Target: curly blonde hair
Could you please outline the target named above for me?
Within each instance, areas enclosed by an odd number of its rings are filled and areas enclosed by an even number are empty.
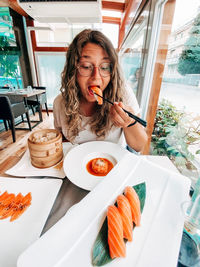
[[[107,88],[103,91],[104,97],[108,99],[113,102],[118,101],[116,102],[123,101],[124,95],[124,83],[119,64],[118,60],[118,56],[112,44],[108,38],[103,34],[99,31],[87,29],[79,33],[74,39],[70,45],[67,51],[66,56],[66,62],[61,76],[62,80],[61,86],[60,90],[65,101],[65,110],[66,118],[68,125],[68,131],[67,135],[68,140],[72,142],[76,137],[81,129],[81,121],[82,116],[80,113],[80,106],[81,91],[78,84],[76,80],[77,68],[82,51],[83,47],[88,43],[92,43],[96,44],[100,46],[105,50],[108,55],[111,62],[112,68],[111,78]],[[112,126],[108,115],[110,111],[111,105],[104,101],[103,106],[97,105],[95,111],[90,120],[90,124],[91,130],[99,138],[103,138],[107,135],[110,130]]]

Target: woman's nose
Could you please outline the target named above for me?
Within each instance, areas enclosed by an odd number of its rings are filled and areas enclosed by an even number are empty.
[[[100,72],[99,71],[99,67],[95,67],[94,65],[93,71],[91,76],[97,78],[101,78]]]

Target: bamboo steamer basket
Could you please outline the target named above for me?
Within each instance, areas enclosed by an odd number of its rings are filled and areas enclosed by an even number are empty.
[[[31,163],[34,167],[41,168],[47,168],[52,166],[56,164],[60,161],[61,161],[63,157],[62,136],[60,132],[54,129],[44,129],[36,131],[29,136],[28,141],[29,152],[30,152]]]

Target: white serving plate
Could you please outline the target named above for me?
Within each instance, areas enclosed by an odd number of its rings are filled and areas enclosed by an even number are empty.
[[[63,179],[65,177],[65,173],[64,172],[63,167],[59,168],[56,167],[56,165],[48,168],[37,168],[32,165],[31,162],[29,150],[28,148],[27,150],[23,156],[18,163],[11,168],[6,171],[6,174],[11,175],[17,177],[34,177],[43,176],[54,177]],[[75,146],[68,142],[67,143],[63,143],[63,153],[65,157],[69,150]]]
[[[0,187],[1,195],[6,189],[10,193],[18,194],[20,192],[24,195],[31,191],[32,199],[31,205],[28,208],[16,221],[10,222],[10,218],[5,219],[0,221],[0,249],[1,253],[0,260],[0,267],[16,267],[17,258],[25,249],[38,239],[41,233],[50,212],[59,190],[62,184],[62,180],[56,179],[29,179],[0,177]]]
[[[176,267],[182,234],[184,219],[181,210],[181,203],[187,199],[190,186],[190,182],[188,178],[158,166],[142,157],[138,157],[128,152],[111,173],[107,175],[105,179],[100,183],[78,204],[71,208],[63,218],[59,221],[37,241],[31,246],[19,257],[17,267],[72,267],[76,266],[87,267],[92,266],[91,259],[92,249],[96,238],[106,215],[107,206],[115,202],[117,196],[122,193],[126,185],[132,186],[145,181],[147,190],[145,206],[142,215],[141,226],[134,229],[133,236],[133,242],[126,242],[127,253],[126,258],[116,259],[105,266],[145,267],[149,266],[158,267]]]
[[[126,150],[126,149],[119,145],[111,142],[99,141],[90,141],[92,142],[87,142],[79,145],[73,148],[69,151],[65,157],[63,164],[64,173],[71,182],[81,188],[87,190],[92,190],[97,184],[103,180],[105,176],[96,176],[89,173],[86,168],[87,163],[92,159],[97,158],[105,158],[109,160],[113,163],[114,168],[127,153],[131,153]]]

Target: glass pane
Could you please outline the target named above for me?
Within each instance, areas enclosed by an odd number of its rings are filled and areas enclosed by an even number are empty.
[[[177,0],[173,24],[173,28],[169,42],[168,52],[165,67],[159,102],[161,102],[163,98],[167,99],[179,109],[184,109],[188,112],[200,113],[199,103],[200,97],[200,5],[199,1],[191,0],[190,3],[184,0],[185,5],[182,9],[182,1]]]
[[[179,170],[185,175],[191,178],[193,187],[196,180],[199,175],[196,169],[200,168],[200,110],[199,106],[200,100],[200,5],[199,1],[193,0],[189,1],[185,0],[176,0],[176,6],[172,28],[172,32],[169,40],[167,57],[164,70],[160,94],[158,108],[155,121],[155,127],[152,137],[152,150],[154,154],[167,155],[174,163]]]
[[[119,26],[120,25],[114,24],[103,23],[102,26],[102,31],[104,34],[105,35],[109,38],[115,48],[119,47],[118,46],[118,42],[119,30]]]
[[[145,45],[147,34],[148,24],[148,20],[150,4],[148,4],[145,8],[141,15],[134,25],[133,29],[131,31],[122,47],[123,52],[121,56],[121,62],[125,77],[126,80],[129,85],[134,91],[137,97],[138,97],[139,92],[139,88],[141,88],[142,84],[142,67],[146,53],[145,52]]]
[[[49,107],[53,107],[53,102],[55,97],[59,94],[59,90],[61,86],[61,73],[64,67],[65,61],[65,53],[47,53],[49,52],[43,53],[39,53],[39,51],[36,55],[37,63],[37,67],[39,75],[39,85],[42,86],[46,86],[47,88],[47,97],[48,105]]]
[[[23,82],[21,73],[20,69],[19,60],[19,56],[17,55],[13,55],[3,54],[5,55],[0,54],[0,86],[2,87],[7,86],[5,87],[9,87],[11,86],[17,88],[23,88]]]
[[[16,42],[14,33],[13,28],[12,17],[10,16],[9,9],[8,7],[0,7],[0,43],[1,41],[0,46],[3,47],[11,47],[16,46]]]
[[[2,87],[6,86],[7,87],[12,86],[16,88],[22,88],[23,86],[22,76],[20,66],[19,60],[20,52],[19,48],[16,43],[15,35],[14,35],[12,19],[9,12],[9,8],[5,7],[0,7],[0,86]]]
[[[67,47],[72,41],[75,36],[80,32],[85,29],[96,29],[101,31],[110,39],[116,49],[118,46],[118,38],[119,26],[114,24],[109,24],[105,23],[101,24],[100,23],[90,24],[73,24],[69,25],[65,23],[40,23],[36,21],[34,23],[35,27],[43,27],[43,30],[36,30],[36,36],[37,46],[56,47]]]

